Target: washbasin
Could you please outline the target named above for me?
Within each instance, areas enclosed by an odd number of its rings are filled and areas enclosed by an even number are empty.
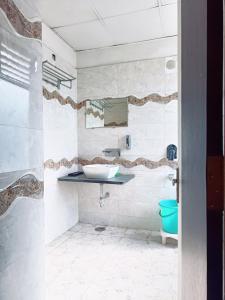
[[[112,165],[96,164],[92,164],[94,165],[89,165],[83,166],[83,171],[87,178],[92,178],[107,179],[112,178],[116,175],[119,170],[119,166]]]

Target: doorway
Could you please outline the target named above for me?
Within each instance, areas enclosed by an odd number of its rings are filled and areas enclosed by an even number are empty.
[[[85,290],[85,279],[89,286],[96,280],[101,290],[101,284],[106,278],[110,288],[113,280],[114,286],[111,297],[121,295],[121,282],[127,284],[127,299],[153,296],[154,300],[175,291],[176,272],[170,268],[177,255],[173,243],[167,246],[160,245],[158,203],[161,198],[175,198],[169,179],[175,177],[176,162],[168,160],[165,153],[166,145],[174,142],[174,129],[170,117],[175,115],[173,105],[177,98],[172,76],[176,65],[174,49],[174,21],[166,18],[168,11],[173,11],[174,1],[142,1],[142,8],[136,6],[137,0],[124,6],[125,11],[119,11],[121,6],[99,0],[90,1],[88,10],[86,1],[67,1],[56,4],[52,0],[42,1],[47,13],[43,18],[49,26],[43,25],[43,45],[47,62],[60,67],[69,78],[66,84],[60,75],[43,89],[44,114],[49,113],[44,123],[46,152],[44,157],[45,177],[43,181],[42,141],[41,68],[41,23],[36,21],[37,15],[29,1],[10,1],[0,1],[1,44],[0,63],[1,82],[8,82],[27,94],[26,109],[17,110],[21,103],[11,105],[19,98],[13,94],[13,88],[6,88],[3,93],[6,101],[2,110],[0,140],[2,147],[0,200],[1,204],[0,254],[3,258],[0,265],[0,295],[3,300],[36,299],[42,298],[44,279],[42,257],[44,244],[43,211],[43,188],[45,184],[45,202],[47,231],[46,241],[55,240],[48,247],[50,259],[59,265],[54,271],[53,282],[58,280],[67,267],[62,285],[76,293],[80,288],[72,283],[69,279],[74,276],[90,299],[97,290]],[[179,182],[180,207],[180,249],[179,297],[183,300],[222,299],[223,183],[223,43],[223,1],[179,1],[179,50],[180,87],[179,91],[180,115],[180,178]],[[59,181],[58,177],[74,172],[86,164],[110,164],[120,164],[122,175],[136,175],[135,180],[123,190],[113,184],[108,191],[112,196],[109,201],[107,193],[99,198],[107,198],[105,207],[100,209],[96,196],[99,192],[98,185],[76,187]],[[120,127],[115,129],[117,120],[110,120],[105,128],[87,129],[85,117],[91,114],[101,118],[102,106],[97,110],[85,110],[87,100],[101,101],[101,105],[108,109],[105,102],[109,97],[117,100],[117,104],[125,98],[129,106],[131,118],[119,123]],[[162,278],[166,274],[157,274],[157,266],[172,276],[164,282]],[[102,152],[119,154],[122,147],[123,157],[102,156]],[[109,274],[111,269],[113,277],[97,277],[102,270]],[[134,35],[142,34],[142,41],[130,40]],[[172,42],[167,53],[164,46],[168,39]],[[148,28],[153,37],[145,36],[144,29]],[[135,148],[129,149],[126,141],[131,141]],[[142,14],[135,23],[134,14]],[[88,272],[90,262],[95,273]],[[165,138],[165,144],[160,145],[162,134]],[[79,88],[72,83],[77,77]],[[167,74],[161,79],[161,69]],[[125,281],[118,281],[118,273]],[[75,267],[79,262],[79,275]],[[158,191],[158,179],[162,188]],[[79,58],[76,62],[74,49]],[[140,290],[134,291],[136,283]],[[153,271],[148,279],[149,269]],[[132,280],[126,280],[127,273]],[[151,294],[154,289],[158,295]],[[152,108],[150,113],[145,107]],[[138,52],[133,51],[134,44]],[[79,218],[82,224],[76,224]],[[102,3],[97,10],[97,3]],[[154,70],[154,77],[149,71]],[[146,179],[148,184],[142,185]],[[154,21],[151,27],[149,21]]]

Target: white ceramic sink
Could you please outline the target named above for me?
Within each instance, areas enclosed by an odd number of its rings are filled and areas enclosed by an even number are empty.
[[[119,170],[119,166],[112,165],[96,164],[92,164],[94,165],[89,165],[83,166],[83,171],[87,178],[93,178],[106,179],[113,178]]]

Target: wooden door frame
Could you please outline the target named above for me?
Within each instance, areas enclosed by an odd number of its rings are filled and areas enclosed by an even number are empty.
[[[223,177],[223,0],[179,0],[179,59],[180,63],[179,88],[180,107],[179,112],[181,182],[180,187],[181,202],[180,215],[180,286],[179,300],[212,300],[222,300],[223,292],[223,203],[224,199],[223,188],[224,182]]]

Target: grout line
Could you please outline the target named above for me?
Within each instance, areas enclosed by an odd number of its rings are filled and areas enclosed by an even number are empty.
[[[164,36],[152,38],[144,40],[134,41],[136,42],[124,43],[116,44],[107,46],[94,48],[79,50],[75,50],[76,53],[84,52],[86,51],[103,50],[109,48],[124,46],[134,45],[157,40],[161,40],[169,38],[176,37],[179,35],[176,34],[172,35]]]
[[[102,17],[96,8],[94,7],[91,8],[92,12],[95,14],[96,18],[97,19],[91,19],[87,21],[72,23],[66,25],[58,26],[51,27],[52,30],[57,29],[69,27],[75,26],[83,24],[94,23],[92,22],[100,21],[100,23],[105,20],[111,19],[124,16],[128,16],[137,13],[154,9],[158,7],[159,6],[156,6],[147,8],[143,9],[140,9],[135,11],[113,15],[105,17]]]
[[[165,33],[165,29],[163,25],[162,12],[162,5],[161,0],[158,0],[159,10],[159,16],[160,20],[161,30],[164,36]]]
[[[96,18],[97,19],[92,19],[85,21],[73,23],[68,24],[59,26],[54,26],[50,28],[53,29],[53,30],[62,28],[75,26],[83,24],[94,23],[92,22],[100,21],[100,23],[105,20],[119,17],[126,16],[127,16],[141,12],[147,11],[158,8],[160,6],[158,5],[153,5],[155,6],[141,9],[137,9],[137,10],[119,14],[103,17],[101,15],[95,6],[91,7],[93,13],[95,14]],[[175,2],[173,3],[165,4],[161,4],[162,7],[176,4]]]
[[[166,59],[168,57],[177,57],[177,54],[171,54],[173,55],[165,56],[161,56],[152,58],[138,59],[125,61],[110,63],[89,66],[81,67],[77,67],[76,69],[77,71],[87,69],[89,69],[101,67],[118,65],[123,64],[127,64],[131,63],[140,62],[150,61],[158,59]]]

